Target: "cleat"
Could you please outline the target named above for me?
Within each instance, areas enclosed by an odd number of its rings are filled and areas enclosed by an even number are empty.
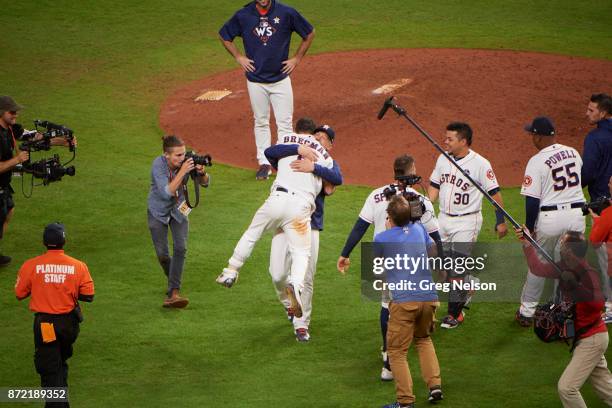
[[[12,258],[8,256],[2,255],[0,255],[0,267],[8,266],[11,262]]]
[[[440,386],[433,386],[429,391],[428,401],[434,403],[443,400],[443,394]]]
[[[527,317],[521,314],[519,309],[518,309],[515,315],[515,319],[519,324],[520,326],[525,327],[531,327],[533,323],[533,317]]]
[[[454,316],[449,315],[445,317],[444,318],[440,326],[442,328],[449,329],[453,329],[459,326],[461,322],[453,317]],[[463,321],[463,316],[461,316],[461,320]]]
[[[222,274],[221,274],[216,278],[216,282],[221,285],[228,288],[231,288],[238,279],[238,272],[234,270],[228,268],[224,268]]]
[[[307,328],[299,328],[295,331],[296,339],[299,342],[307,342],[311,339],[310,338],[309,332]]]
[[[291,303],[289,309],[294,316],[298,318],[302,318],[302,312],[301,303],[298,298],[300,293],[296,294],[294,288],[292,284],[289,284],[286,288],[286,293]]]
[[[605,312],[607,313],[603,314],[602,318],[605,324],[612,324],[612,312]]]
[[[414,408],[414,403],[406,404],[401,404],[398,402],[394,402],[394,403],[383,406],[383,408]]]
[[[394,378],[393,375],[392,371],[383,366],[381,371],[380,378],[383,381],[393,381]]]
[[[261,164],[256,174],[256,180],[267,180],[272,173],[272,169],[270,165],[266,164]]]

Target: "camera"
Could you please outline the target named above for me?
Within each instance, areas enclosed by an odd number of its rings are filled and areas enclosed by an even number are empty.
[[[193,159],[195,165],[212,166],[212,158],[211,156],[207,154],[202,156],[198,155],[191,151],[185,153],[185,160],[189,159],[189,158]]]
[[[37,131],[24,132],[21,138],[26,140],[20,144],[19,149],[23,151],[48,151],[51,147],[51,139],[57,137],[63,137],[68,141],[69,149],[70,151],[74,151],[74,140],[73,131],[65,126],[56,124],[48,121],[37,120],[33,121]],[[34,140],[37,133],[42,133],[42,139]],[[40,132],[39,127],[44,128],[44,131]]]
[[[426,209],[423,197],[416,194],[412,192],[403,191],[399,190],[397,186],[393,184],[391,184],[383,190],[383,194],[388,202],[395,196],[401,194],[405,198],[409,205],[411,214],[410,219],[411,222],[420,221],[420,220],[426,211]]]
[[[585,204],[581,207],[583,215],[588,216],[590,208],[596,215],[601,215],[602,211],[610,206],[610,197],[600,197],[600,198]]]
[[[17,171],[31,174],[35,178],[42,179],[43,185],[47,185],[52,182],[60,181],[64,175],[74,176],[76,172],[75,166],[63,166],[60,161],[59,155],[55,154],[52,158],[44,159],[34,162],[25,162],[17,167]]]

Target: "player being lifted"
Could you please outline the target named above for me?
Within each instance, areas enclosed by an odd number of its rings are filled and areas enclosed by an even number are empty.
[[[387,213],[388,202],[384,191],[391,186],[385,185],[372,191],[367,198],[356,222],[348,238],[337,263],[337,268],[342,274],[348,270],[350,263],[349,255],[365,234],[371,224],[374,224],[374,236],[384,231]],[[393,165],[395,181],[393,185],[398,193],[402,191],[411,192],[423,196],[410,186],[415,183],[416,169],[414,159],[406,154],[396,158]],[[386,339],[389,316],[389,305],[390,299],[387,292],[383,292],[380,313],[380,323],[383,342],[382,352],[383,366],[381,373],[381,381],[392,381],[393,377],[386,352]],[[438,232],[438,223],[432,203],[425,198],[426,213],[421,217],[421,222],[429,234],[436,243],[440,243],[440,236]]]
[[[536,117],[533,122],[525,127],[525,131],[532,135],[532,142],[539,151],[528,162],[521,191],[526,201],[526,225],[538,243],[557,260],[559,259],[559,238],[568,231],[585,232],[585,219],[581,209],[585,199],[581,185],[582,158],[575,149],[556,142],[555,129],[550,119],[546,117]],[[535,310],[545,285],[545,278],[539,277],[528,271],[521,298],[521,307],[516,313],[516,319],[521,326],[529,327],[532,323]]]
[[[481,212],[483,195],[444,155],[440,155],[430,178],[429,197],[432,202],[439,198],[439,214],[440,234],[447,256],[470,256],[472,244],[476,242],[483,222]],[[444,144],[449,154],[454,158],[455,162],[486,190],[499,205],[503,207],[502,198],[495,174],[489,161],[471,149],[473,133],[471,128],[467,123],[453,122],[447,126]],[[463,308],[469,303],[470,297],[467,291],[451,290],[449,294],[448,314],[441,323],[442,328],[455,328],[463,321],[464,315]],[[508,234],[502,211],[496,211],[496,231],[499,239]],[[449,280],[469,281],[477,279],[466,274],[459,274],[449,270]]]
[[[301,118],[296,125],[296,134],[285,135],[279,140],[279,144],[299,145],[296,155],[286,156],[278,161],[278,170],[276,179],[272,186],[270,195],[254,216],[249,226],[237,244],[227,266],[215,281],[226,287],[231,287],[238,278],[239,271],[251,254],[255,245],[264,232],[280,229],[285,233],[291,257],[291,279],[286,289],[291,305],[291,310],[297,318],[302,316],[302,302],[300,296],[309,262],[311,250],[311,216],[315,208],[315,199],[322,189],[322,179],[312,173],[299,172],[292,170],[291,163],[299,157],[306,158],[328,169],[333,166],[333,160],[324,147],[316,141],[312,135],[316,126],[310,118]]]

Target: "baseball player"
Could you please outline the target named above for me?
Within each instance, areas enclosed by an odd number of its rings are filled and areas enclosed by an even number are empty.
[[[531,124],[525,126],[525,130],[532,135],[532,142],[539,152],[530,159],[527,165],[521,191],[526,201],[526,225],[540,246],[558,260],[560,255],[558,245],[560,237],[567,231],[577,231],[583,233],[585,229],[585,220],[581,208],[585,201],[581,185],[582,158],[574,148],[557,143],[554,126],[548,117],[536,117]],[[527,278],[522,291],[520,308],[516,313],[516,319],[521,326],[528,327],[532,324],[535,311],[545,284],[545,278],[539,277],[528,271]]]
[[[387,217],[387,210],[388,202],[384,191],[391,186],[385,185],[372,191],[367,198],[356,222],[347,240],[337,263],[337,269],[344,274],[350,266],[350,253],[363,237],[371,224],[374,224],[374,236],[386,230],[385,222]],[[393,165],[396,184],[391,185],[397,188],[397,192],[406,191],[421,195],[406,183],[406,176],[416,176],[416,168],[414,160],[411,156],[405,155],[396,158]],[[387,328],[389,317],[389,305],[390,299],[388,293],[383,292],[380,313],[380,324],[383,343],[382,350],[383,366],[381,372],[381,381],[392,381],[393,377],[386,351]],[[425,197],[426,211],[420,221],[434,241],[439,243],[440,239],[438,223],[432,203]]]
[[[292,133],[293,93],[290,75],[307,52],[314,38],[314,27],[294,9],[274,0],[256,0],[250,2],[234,14],[232,18],[223,25],[219,32],[220,38],[226,50],[231,54],[246,73],[247,86],[254,117],[254,130],[259,168],[255,179],[266,180],[271,173],[271,166],[264,153],[265,149],[271,145],[270,118],[270,103],[273,109],[278,131],[278,140]],[[292,32],[297,32],[303,40],[293,58],[288,57]],[[245,55],[240,53],[233,41],[238,35],[243,40]]]
[[[228,264],[216,280],[221,285],[231,287],[237,279],[239,271],[250,255],[255,245],[265,231],[281,229],[285,233],[291,257],[291,279],[285,290],[290,302],[290,309],[297,318],[302,316],[301,292],[304,285],[304,277],[308,268],[311,246],[311,230],[310,219],[315,207],[315,200],[322,188],[322,179],[312,173],[295,172],[290,164],[300,157],[313,161],[324,167],[331,168],[333,161],[327,150],[312,137],[312,133],[316,127],[312,119],[304,118],[296,123],[296,134],[288,135],[281,139],[281,145],[299,145],[297,155],[288,156],[278,160],[278,171],[276,179],[272,186],[270,195],[264,204],[259,208],[246,232],[241,237]]]
[[[304,280],[304,288],[302,292],[303,316],[298,318],[288,314],[288,318],[292,321],[297,341],[306,342],[310,340],[310,333],[309,328],[311,317],[313,288],[319,249],[319,234],[323,227],[324,200],[326,196],[331,194],[335,191],[335,187],[342,184],[342,175],[338,163],[334,160],[331,170],[309,160],[296,160],[290,164],[294,171],[313,173],[323,179],[324,187],[315,200],[316,207],[311,219],[311,256]],[[286,234],[280,230],[274,236],[272,240],[270,259],[270,273],[279,299],[289,314],[290,308],[290,303],[284,290],[289,282],[290,260],[288,244]],[[296,154],[298,145],[276,145],[266,150],[266,154],[272,166],[276,169],[278,160],[283,157]],[[332,150],[336,132],[329,125],[323,125],[314,130],[314,137],[328,152]]]
[[[482,216],[481,212],[483,195],[444,155],[440,155],[430,178],[429,196],[431,201],[439,200],[439,212],[440,234],[443,243],[452,244],[449,248],[453,256],[468,256],[471,251],[471,244],[476,242],[482,225]],[[490,162],[470,148],[473,135],[472,129],[467,123],[453,122],[446,127],[445,146],[448,152],[459,166],[470,174],[472,178],[484,188],[493,199],[503,207],[503,202],[498,183]],[[451,290],[449,294],[448,313],[440,325],[444,328],[455,328],[463,321],[464,315],[463,309],[469,301],[468,292]],[[502,212],[497,211],[496,216],[496,231],[500,239],[508,233]],[[455,280],[476,279],[450,271],[449,278]]]

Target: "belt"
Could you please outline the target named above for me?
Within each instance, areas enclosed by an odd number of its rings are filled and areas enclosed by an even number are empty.
[[[544,206],[540,207],[540,211],[554,211],[558,210],[563,209],[563,208],[559,206],[563,206],[567,204],[563,204],[559,205],[554,205]],[[581,202],[577,202],[579,203],[573,203],[569,206],[573,209],[577,208],[581,208],[585,204]]]
[[[286,188],[279,186],[277,186],[275,190],[276,191],[288,193],[289,192]]]
[[[470,215],[478,213],[480,211],[476,211],[472,212],[464,214],[452,214],[446,213],[444,212],[445,215],[452,217],[458,217]]]

